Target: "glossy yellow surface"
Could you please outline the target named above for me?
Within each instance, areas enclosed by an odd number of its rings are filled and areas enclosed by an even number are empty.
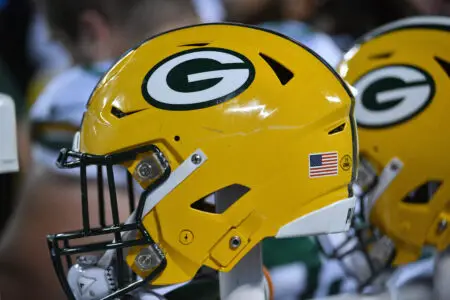
[[[419,24],[414,28],[401,31],[401,27],[364,42],[347,53],[346,60],[339,66],[339,71],[343,78],[352,85],[365,74],[382,67],[394,65],[408,65],[423,70],[431,76],[435,85],[435,93],[431,103],[419,113],[403,123],[383,128],[358,128],[361,154],[366,156],[376,166],[379,174],[392,158],[397,157],[403,162],[404,166],[402,170],[392,183],[376,201],[370,216],[371,222],[394,241],[397,253],[394,263],[398,264],[410,262],[418,258],[424,245],[432,245],[442,249],[448,246],[450,241],[450,231],[446,230],[438,235],[438,222],[442,220],[450,221],[450,186],[448,182],[450,178],[450,160],[448,156],[450,145],[449,131],[450,91],[450,80],[449,76],[435,58],[450,62],[450,27],[438,29],[427,29]],[[405,196],[424,183],[431,180],[442,180],[442,185],[428,204],[410,204],[402,202]],[[357,91],[356,102],[361,101],[363,91]],[[358,111],[355,111],[357,121],[359,121]],[[414,97],[403,101],[415,101]]]
[[[83,122],[81,136],[81,151],[97,154],[113,153],[150,143],[157,145],[168,159],[173,170],[199,148],[209,157],[207,161],[157,205],[143,220],[146,228],[167,255],[167,269],[152,284],[170,284],[190,280],[203,264],[222,271],[228,271],[256,244],[266,237],[274,236],[280,227],[304,215],[340,200],[349,197],[348,186],[352,179],[353,168],[344,171],[340,168],[337,176],[309,179],[309,153],[337,151],[340,158],[346,155],[355,156],[357,145],[351,112],[353,101],[340,80],[318,59],[305,49],[283,37],[264,31],[236,25],[203,25],[170,32],[145,42],[124,56],[106,75],[94,92]],[[226,102],[202,109],[179,111],[160,109],[149,104],[143,97],[142,87],[146,74],[156,65],[169,56],[183,51],[208,47],[221,48],[237,52],[252,62],[256,73],[254,81],[244,92]],[[213,214],[193,209],[190,205],[203,197],[232,184],[241,184],[251,189],[223,214]],[[292,71],[295,75],[286,85],[282,85],[274,72],[262,58],[260,52],[271,57]],[[140,276],[147,275],[133,266],[138,247],[128,253],[127,261]],[[240,249],[229,250],[229,238],[236,235],[242,239]],[[140,111],[122,118],[111,115],[113,105],[124,112]],[[180,234],[187,231],[192,233],[192,240],[188,243],[180,242]],[[330,135],[329,131],[345,123],[343,131]],[[182,45],[208,43],[204,47]]]

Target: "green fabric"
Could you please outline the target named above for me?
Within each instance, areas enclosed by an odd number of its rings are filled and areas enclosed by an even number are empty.
[[[300,238],[278,239],[271,238],[263,240],[263,255],[264,265],[268,268],[272,268],[281,265],[283,265],[298,261],[305,263],[309,267],[315,267],[320,265],[320,260],[318,254],[318,249],[315,243],[310,238]]]
[[[319,249],[316,243],[311,238],[300,238],[278,239],[271,238],[263,241],[263,259],[264,265],[268,268],[285,265],[295,262],[303,263],[307,269],[308,276],[308,280],[306,289],[299,299],[309,299],[313,297],[318,284],[318,276],[320,271],[321,265],[319,254]]]

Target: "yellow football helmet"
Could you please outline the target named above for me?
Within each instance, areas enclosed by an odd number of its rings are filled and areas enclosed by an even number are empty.
[[[450,160],[444,155],[450,147],[450,140],[441,135],[446,129],[450,107],[450,19],[445,17],[414,17],[388,24],[368,34],[346,54],[338,69],[340,74],[356,91],[355,117],[357,121],[360,144],[360,161],[357,184],[361,195],[353,228],[358,241],[364,244],[341,240],[334,254],[347,261],[347,265],[352,265],[362,282],[368,282],[390,265],[397,265],[411,262],[419,258],[426,246],[433,246],[440,250],[450,245],[450,231],[446,228],[450,217]],[[365,249],[365,254],[354,254],[352,259],[346,254]],[[362,263],[360,258],[366,257],[368,263]],[[370,223],[370,231],[363,226]]]
[[[266,237],[293,237],[348,230],[356,201],[350,188],[355,176],[357,146],[352,97],[348,87],[330,67],[308,49],[281,35],[252,27],[228,24],[205,24],[174,30],[147,40],[124,55],[101,80],[89,100],[79,135],[72,150],[63,149],[57,163],[62,168],[80,168],[84,226],[83,230],[49,236],[49,244],[55,267],[65,291],[83,299],[83,295],[95,294],[94,298],[114,299],[150,281],[154,285],[166,285],[190,281],[202,265],[221,271],[229,271],[254,246]],[[89,222],[86,170],[89,165],[106,166],[110,193],[113,225],[92,229]],[[124,224],[120,225],[116,199],[113,166],[123,166],[143,189],[136,209]],[[62,257],[99,250],[108,250],[99,260],[84,256],[70,269],[68,280],[64,274]],[[72,246],[74,240],[88,236],[100,236],[114,233],[114,242]],[[123,260],[141,280],[130,285],[124,274]],[[101,278],[107,269],[107,285],[99,286]],[[207,209],[204,201],[216,204],[215,210]]]

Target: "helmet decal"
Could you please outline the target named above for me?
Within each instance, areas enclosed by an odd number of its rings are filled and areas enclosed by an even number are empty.
[[[392,65],[373,70],[363,76],[355,82],[354,86],[358,92],[356,98],[355,115],[359,126],[371,128],[382,128],[398,124],[407,121],[418,114],[425,109],[432,100],[435,93],[435,84],[431,76],[419,68],[407,65]]]
[[[339,155],[337,151],[332,152],[318,153],[313,153],[309,154],[309,178],[317,178],[329,176],[338,176],[338,159]]]
[[[255,71],[253,64],[244,56],[233,51],[217,48],[201,48],[203,49],[188,50],[171,56],[159,63],[149,71],[144,80],[142,90],[144,97],[151,105],[161,109],[174,110],[193,110],[213,106],[234,98],[247,89],[254,79]]]

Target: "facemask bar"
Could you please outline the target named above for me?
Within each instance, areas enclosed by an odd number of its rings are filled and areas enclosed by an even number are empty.
[[[358,171],[358,176],[355,185],[355,192],[358,196],[358,208],[355,212],[352,222],[351,229],[346,235],[342,242],[337,245],[332,245],[329,236],[318,236],[317,242],[321,251],[327,258],[338,260],[347,275],[357,280],[359,293],[361,292],[370,284],[385,270],[391,265],[395,257],[395,249],[391,240],[386,236],[380,233],[377,229],[370,225],[369,220],[370,211],[377,199],[391,183],[402,169],[403,164],[399,159],[393,158],[385,167],[379,176],[370,162],[362,155]],[[343,260],[354,255],[354,259],[358,253],[362,254],[371,274],[365,278],[360,278]],[[379,250],[388,252],[386,260],[380,264],[377,255]],[[373,251],[369,251],[369,246],[371,246]]]
[[[149,145],[128,151],[104,156],[92,155],[66,149],[61,150],[57,163],[58,168],[80,168],[83,230],[51,235],[47,238],[53,264],[62,287],[70,300],[75,298],[67,280],[61,258],[65,257],[69,269],[72,264],[71,255],[100,251],[115,250],[116,257],[117,290],[101,300],[115,299],[119,298],[151,281],[163,271],[167,263],[163,253],[142,224],[142,216],[146,199],[149,194],[166,181],[171,172],[170,166],[160,150],[155,145]],[[113,166],[129,161],[134,161],[139,153],[153,153],[162,167],[162,173],[142,194],[134,215],[136,219],[125,224],[120,223]],[[158,255],[161,262],[146,278],[131,283],[126,286],[123,253],[123,249],[142,245],[148,245],[153,248]],[[89,217],[89,207],[86,170],[89,165],[97,165],[97,182],[98,188],[100,228],[91,228]],[[106,167],[111,206],[113,225],[106,227],[104,194],[103,189],[103,167]],[[114,241],[93,243],[77,246],[70,246],[69,240],[106,235],[114,234]],[[128,193],[130,200],[130,209],[134,209],[134,192],[132,188],[133,178],[128,172],[127,181],[129,185]],[[122,235],[130,232],[139,232],[141,237],[137,239],[125,240]],[[133,273],[132,280],[137,277]]]
[[[402,161],[394,157],[389,162],[384,168],[381,173],[377,180],[376,184],[365,194],[363,200],[368,200],[364,203],[365,205],[362,209],[361,213],[363,213],[365,217],[365,220],[369,220],[369,216],[372,209],[375,203],[401,171],[403,167]]]
[[[329,236],[321,236],[317,237],[317,243],[322,253],[326,258],[336,260],[347,275],[348,276],[356,280],[358,287],[358,291],[360,292],[374,279],[375,270],[372,264],[369,256],[364,249],[364,244],[361,238],[359,231],[356,230],[352,233],[347,233],[345,239],[338,246],[333,246]],[[368,270],[369,276],[357,272],[362,270],[354,265],[359,261],[361,262],[361,257]],[[350,261],[346,261],[346,259],[350,259]]]
[[[130,213],[132,213],[135,209],[135,198],[133,186],[133,179],[132,175],[128,172],[127,173],[127,179],[128,193],[129,203]]]

